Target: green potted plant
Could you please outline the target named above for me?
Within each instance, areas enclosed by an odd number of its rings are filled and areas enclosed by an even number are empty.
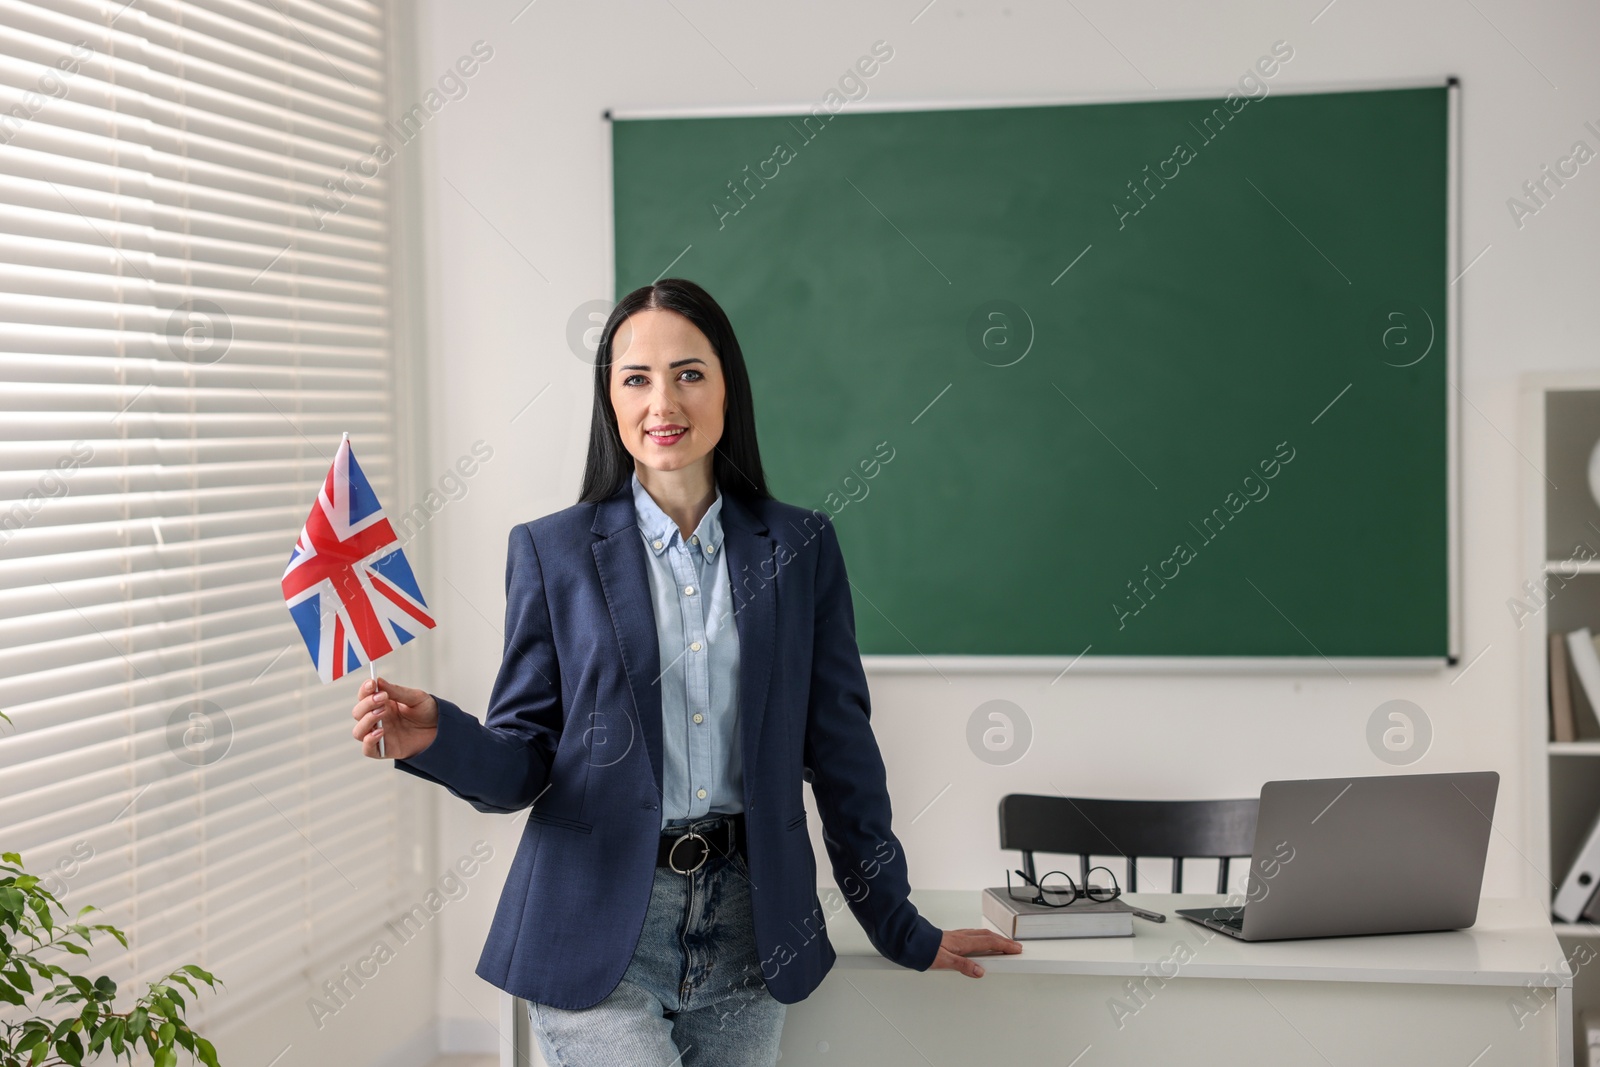
[[[180,1046],[208,1067],[219,1067],[214,1045],[188,1027],[183,1015],[188,1006],[176,987],[179,983],[195,995],[194,979],[215,990],[218,980],[197,965],[186,965],[157,982],[125,1013],[111,1010],[118,986],[105,974],[92,980],[37,957],[49,949],[87,958],[93,932],[108,933],[127,948],[126,936],[112,925],[77,922],[95,907],[86,905],[67,923],[67,909],[24,868],[19,853],[0,853],[0,1002],[26,1008],[37,991],[39,1009],[73,1004],[72,1013],[57,1020],[38,1015],[16,1022],[0,1022],[0,1067],[78,1067],[110,1048],[114,1058],[125,1055],[132,1065],[137,1045],[142,1042],[157,1067],[174,1067]]]

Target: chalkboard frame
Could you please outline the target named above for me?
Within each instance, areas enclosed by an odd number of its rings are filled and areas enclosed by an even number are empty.
[[[1446,594],[1447,656],[1353,656],[1087,655],[1088,648],[1076,655],[987,654],[862,654],[863,666],[876,672],[899,674],[944,674],[1022,673],[1051,675],[1053,683],[1070,671],[1095,674],[1164,673],[1371,674],[1435,672],[1462,664],[1461,530],[1460,359],[1462,314],[1461,281],[1488,248],[1463,265],[1461,190],[1461,81],[1455,74],[1444,78],[1361,80],[1274,84],[1273,93],[1283,95],[1445,87],[1447,91],[1446,190],[1446,265],[1452,279],[1446,287],[1446,539],[1447,561]],[[1216,99],[1234,90],[1232,85],[1218,87],[966,100],[864,100],[847,103],[849,113],[893,112]],[[805,116],[816,104],[815,100],[794,103],[728,104],[607,108],[601,113],[606,204],[615,206],[610,127],[611,120],[751,116]],[[608,300],[616,301],[615,214],[607,210],[605,245]]]

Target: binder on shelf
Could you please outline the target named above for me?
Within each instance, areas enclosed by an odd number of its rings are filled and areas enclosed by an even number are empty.
[[[1578,735],[1595,737],[1600,731],[1600,693],[1600,655],[1597,651],[1594,637],[1586,626],[1570,632],[1566,636],[1567,651],[1572,671],[1580,684],[1571,687]],[[1580,709],[1580,705],[1587,708],[1587,713]]]
[[[1552,632],[1549,636],[1549,675],[1551,726],[1551,740],[1558,742],[1571,742],[1577,740],[1576,725],[1570,682],[1568,658],[1564,635]]]
[[[1592,826],[1585,842],[1557,892],[1552,909],[1555,918],[1572,924],[1581,920],[1600,883],[1600,818],[1597,818]]]
[[[1590,900],[1581,917],[1582,922],[1600,925],[1600,892],[1597,892]],[[1600,1025],[1600,1012],[1595,1017],[1597,1025]]]
[[[1591,1067],[1600,1067],[1600,1012],[1593,1009],[1586,1009],[1579,1012],[1580,1030],[1587,1044],[1587,1059],[1582,1059],[1582,1053],[1580,1049],[1580,1062],[1586,1063]]]

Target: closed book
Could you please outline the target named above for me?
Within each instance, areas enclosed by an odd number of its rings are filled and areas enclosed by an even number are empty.
[[[1081,898],[1064,907],[1053,907],[1012,899],[1006,887],[986,888],[982,898],[982,915],[1002,933],[1016,940],[1054,938],[1122,937],[1133,936],[1133,912],[1119,900],[1100,902]]]
[[[1562,634],[1552,633],[1549,638],[1549,678],[1552,732],[1552,740],[1559,742],[1571,742],[1577,739],[1576,724],[1570,682],[1570,671],[1566,645]]]

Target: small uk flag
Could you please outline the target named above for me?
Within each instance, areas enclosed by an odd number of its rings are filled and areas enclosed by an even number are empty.
[[[317,500],[292,551],[281,582],[285,601],[324,684],[383,656],[435,624],[398,539],[371,486],[354,457],[346,433]]]

